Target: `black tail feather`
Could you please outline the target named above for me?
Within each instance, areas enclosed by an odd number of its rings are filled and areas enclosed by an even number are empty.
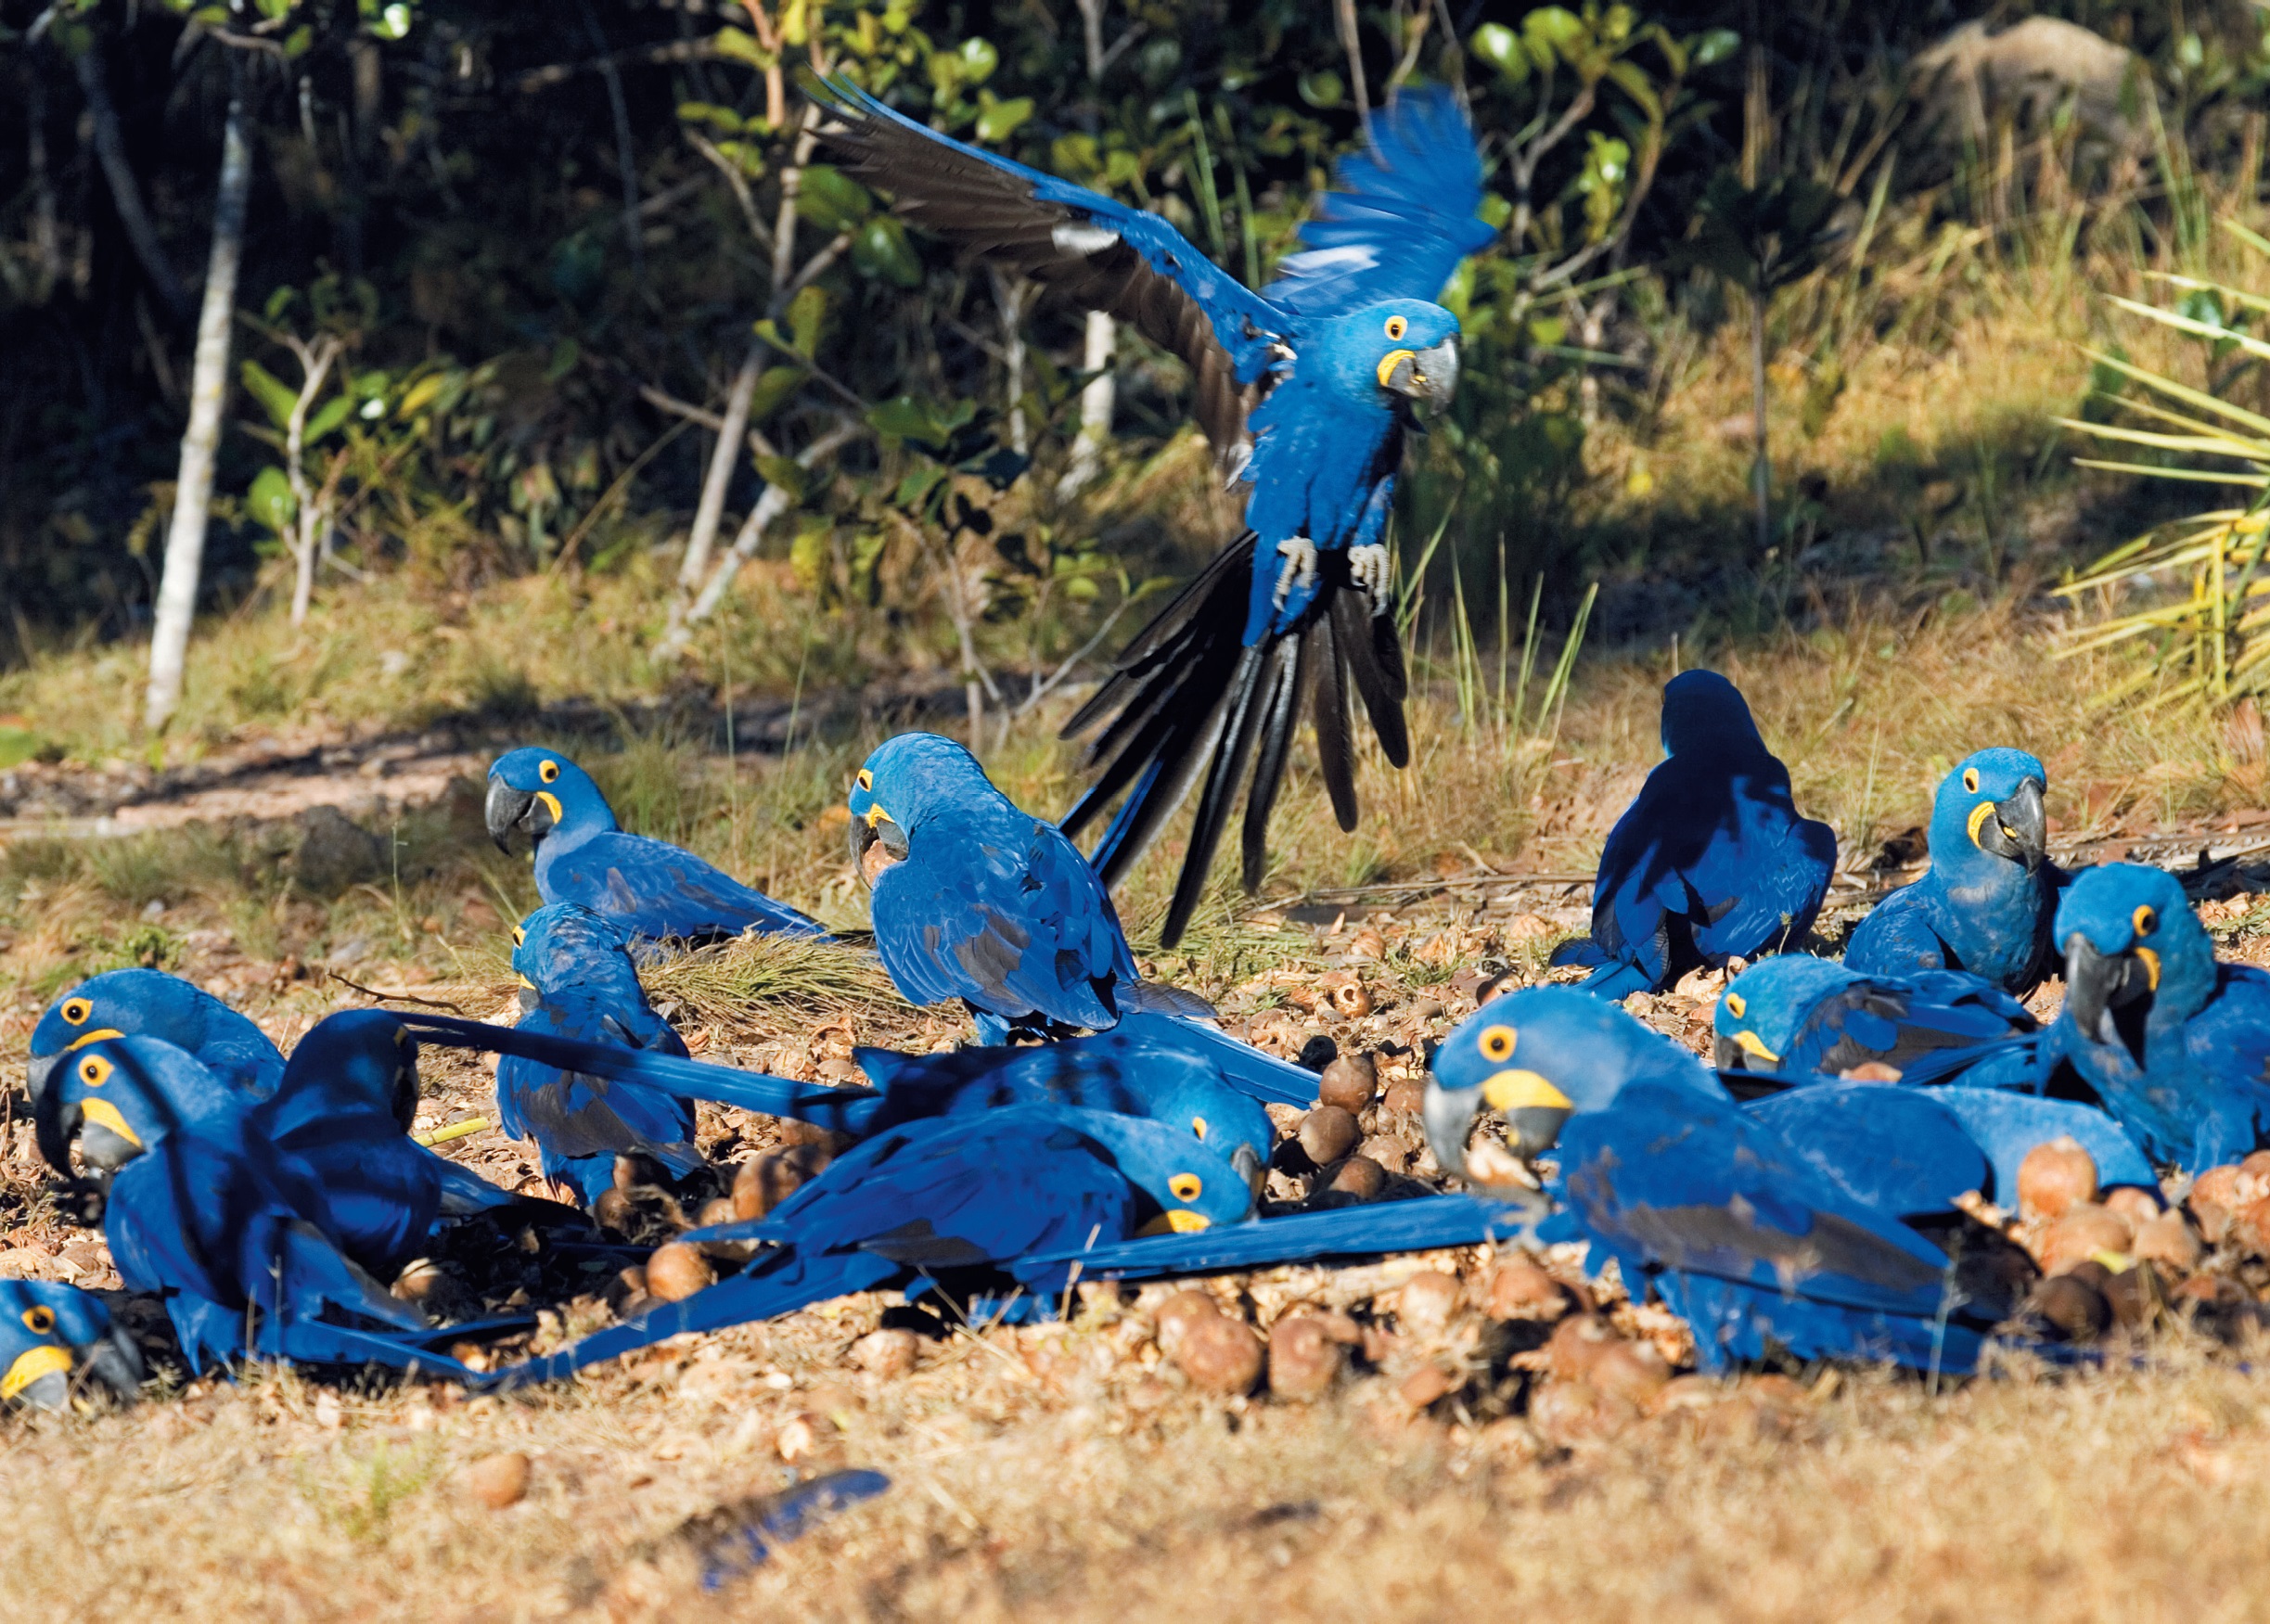
[[[1387,758],[1398,769],[1408,763],[1409,748],[1401,706],[1408,692],[1400,643],[1391,616],[1374,615],[1362,594],[1342,591],[1332,597],[1330,607],[1337,636],[1350,672]]]
[[[1288,639],[1246,649],[1227,696],[1222,740],[1216,747],[1192,828],[1189,846],[1161,932],[1162,942],[1178,941],[1201,897],[1213,855],[1245,775],[1261,726],[1264,697],[1274,682],[1276,667],[1294,651]]]
[[[1353,750],[1350,735],[1345,665],[1333,620],[1329,617],[1319,620],[1315,631],[1320,645],[1315,692],[1312,711],[1317,737],[1320,770],[1340,827],[1344,832],[1353,832],[1358,821],[1358,810],[1353,779]]]
[[[1292,737],[1310,691],[1315,687],[1318,634],[1329,621],[1322,621],[1297,638],[1295,655],[1289,666],[1282,659],[1264,707],[1260,748],[1248,797],[1242,832],[1241,879],[1247,892],[1257,890],[1266,872],[1266,837],[1268,824],[1280,791]]]

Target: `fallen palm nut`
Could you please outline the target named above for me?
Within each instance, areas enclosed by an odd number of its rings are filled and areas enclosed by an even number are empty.
[[[1261,1340],[1245,1323],[1218,1314],[1187,1320],[1171,1357],[1196,1388],[1205,1392],[1229,1396],[1250,1392],[1261,1374],[1264,1353]]]
[[[2225,1164],[2207,1169],[2196,1177],[2190,1186],[2187,1198],[2187,1202],[2194,1204],[2203,1200],[2233,1212],[2245,1204],[2240,1192],[2241,1170],[2236,1164]]]
[[[447,1280],[446,1272],[431,1260],[418,1259],[404,1266],[390,1289],[391,1295],[399,1299],[415,1303],[427,1301]]]
[[[635,1220],[635,1206],[621,1190],[611,1188],[602,1192],[591,1207],[591,1216],[600,1228],[626,1234]]]
[[[1387,1171],[1376,1161],[1366,1156],[1356,1154],[1344,1160],[1334,1172],[1327,1188],[1330,1192],[1352,1196],[1362,1202],[1376,1200],[1385,1189]]]
[[[1378,1073],[1376,1057],[1368,1052],[1338,1055],[1324,1069],[1319,1080],[1319,1097],[1321,1104],[1336,1106],[1351,1113],[1358,1113],[1370,1106],[1378,1092]]]
[[[2069,1340],[2089,1340],[2101,1334],[2111,1322],[2111,1310],[2103,1295],[2073,1273],[2061,1273],[2044,1280],[2034,1291],[2027,1306],[2033,1314]]]
[[[1585,1381],[1593,1363],[1607,1346],[1622,1339],[1608,1321],[1598,1315],[1585,1314],[1563,1319],[1543,1349],[1547,1369],[1557,1380]]]
[[[2256,1150],[2241,1159],[2238,1166],[2241,1175],[2270,1181],[2270,1151]]]
[[[1424,1104],[1424,1085],[1419,1080],[1405,1078],[1396,1081],[1388,1087],[1381,1102],[1384,1110],[1407,1116],[1417,1116]]]
[[[1436,1271],[1424,1271],[1409,1277],[1396,1292],[1395,1311],[1398,1325],[1404,1330],[1430,1336],[1443,1331],[1459,1304],[1460,1287],[1457,1279]]]
[[[1408,1374],[1399,1387],[1399,1395],[1407,1405],[1416,1410],[1427,1408],[1460,1385],[1456,1377],[1438,1365],[1429,1362],[1420,1364]]]
[[[2202,1272],[2191,1275],[2174,1287],[2169,1294],[2172,1302],[2178,1306],[2233,1306],[2247,1299],[2245,1291],[2238,1283],[2225,1276]]]
[[[821,1146],[806,1144],[762,1153],[742,1165],[735,1177],[731,1199],[735,1220],[743,1221],[763,1217],[827,1167],[830,1158]]]
[[[909,1374],[916,1366],[919,1354],[919,1339],[914,1332],[904,1328],[884,1328],[867,1334],[853,1343],[850,1350],[853,1362],[878,1377],[893,1378]]]
[[[1308,1402],[1323,1397],[1331,1389],[1345,1359],[1344,1348],[1319,1317],[1310,1313],[1289,1313],[1278,1319],[1270,1330],[1267,1348],[1268,1386],[1273,1396],[1289,1401]]]
[[[1485,1301],[1485,1313],[1492,1319],[1550,1322],[1567,1313],[1570,1302],[1566,1291],[1547,1272],[1524,1257],[1502,1260],[1492,1274]]]
[[[2157,1265],[2172,1278],[2180,1278],[2194,1271],[2204,1250],[2200,1239],[2180,1211],[2171,1210],[2138,1225],[2131,1247],[2132,1256]]]
[[[1161,1351],[1173,1357],[1192,1325],[1203,1320],[1221,1317],[1218,1304],[1209,1293],[1194,1288],[1187,1288],[1173,1294],[1154,1311],[1155,1338]]]
[[[2100,1254],[2124,1254],[2134,1240],[2133,1229],[2126,1218],[2103,1207],[2091,1203],[2072,1205],[2042,1234],[2034,1255],[2045,1274],[2053,1276],[2066,1273]]]
[[[1642,1409],[1648,1407],[1672,1377],[1668,1363],[1652,1343],[1619,1340],[1602,1346],[1589,1365],[1585,1381],[1597,1392],[1625,1400]]]
[[[470,1464],[464,1472],[464,1487],[473,1498],[493,1510],[502,1510],[518,1503],[525,1496],[531,1477],[531,1461],[527,1455],[514,1451],[487,1455]]]
[[[609,1309],[622,1315],[625,1304],[635,1299],[648,1298],[648,1291],[646,1269],[639,1265],[630,1265],[622,1269],[609,1284],[605,1296]]]
[[[716,1277],[709,1259],[695,1246],[674,1240],[656,1248],[646,1264],[646,1286],[648,1294],[664,1302],[680,1301],[711,1285]]]
[[[730,1197],[713,1197],[701,1205],[698,1211],[696,1221],[698,1226],[705,1228],[722,1225],[736,1221],[737,1217],[736,1207]]]
[[[1517,1186],[1533,1190],[1541,1187],[1537,1177],[1501,1140],[1484,1133],[1471,1142],[1467,1150],[1465,1175],[1469,1183],[1484,1186]]]
[[[2057,1220],[2076,1205],[2095,1203],[2098,1190],[2098,1174],[2094,1159],[2077,1141],[2068,1134],[2029,1150],[2021,1162],[2017,1182],[2020,1215],[2030,1221]]]
[[[1367,927],[1357,931],[1351,937],[1346,949],[1346,957],[1352,960],[1379,960],[1385,957],[1387,944],[1381,932]]]
[[[1899,1082],[1904,1075],[1901,1069],[1879,1060],[1867,1060],[1844,1069],[1839,1075],[1841,1081],[1870,1082]]]
[[[2132,1330],[2148,1327],[2157,1319],[2165,1303],[2165,1294],[2158,1272],[2150,1262],[2139,1261],[2135,1266],[2111,1276],[2100,1290],[2116,1323]]]
[[[1540,1436],[1558,1448],[1571,1448],[1583,1443],[1612,1438],[1638,1419],[1638,1411],[1628,1400],[1602,1393],[1583,1381],[1555,1378],[1534,1390],[1530,1401],[1529,1420]]]
[[[1327,1167],[1346,1157],[1361,1137],[1361,1128],[1353,1113],[1340,1106],[1321,1105],[1310,1110],[1303,1119],[1297,1138],[1302,1151],[1316,1168]]]
[[[2127,1217],[2133,1225],[2140,1229],[2144,1224],[2158,1218],[2163,1208],[2157,1193],[2139,1186],[2124,1185],[2113,1189],[2103,1196],[2103,1205]]]
[[[1330,986],[1328,994],[1329,1002],[1334,1012],[1343,1018],[1357,1018],[1370,1014],[1374,1006],[1373,995],[1363,983],[1352,978]]]
[[[829,1425],[824,1417],[806,1413],[795,1415],[784,1424],[776,1436],[775,1447],[783,1461],[791,1464],[812,1453],[818,1444],[822,1430]]]
[[[2238,1211],[2227,1228],[2225,1238],[2255,1255],[2270,1255],[2270,1196],[2251,1203]]]
[[[838,1136],[832,1132],[819,1125],[792,1119],[780,1119],[777,1123],[777,1135],[782,1145],[791,1147],[807,1146],[825,1151],[832,1151],[838,1141]]]

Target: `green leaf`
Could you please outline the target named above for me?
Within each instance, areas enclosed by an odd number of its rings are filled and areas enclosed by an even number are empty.
[[[812,164],[802,171],[798,206],[802,216],[825,232],[840,232],[853,228],[874,210],[873,197],[865,187],[828,164]]]
[[[721,57],[744,63],[760,70],[768,70],[777,64],[775,54],[764,49],[749,31],[726,24],[710,38],[712,46]]]
[[[819,594],[827,583],[832,565],[831,528],[823,520],[801,528],[791,543],[789,559],[793,578],[805,591]]]
[[[981,37],[972,36],[962,41],[956,52],[960,72],[965,82],[973,85],[983,83],[999,66],[999,52],[991,43]]]
[[[11,722],[0,724],[0,769],[13,768],[35,758],[45,746],[40,735],[28,727]]]
[[[240,377],[247,390],[257,399],[279,430],[287,428],[297,403],[297,392],[269,372],[257,361],[247,359],[240,365]]]
[[[1651,123],[1660,123],[1663,117],[1661,100],[1647,74],[1626,58],[1609,64],[1605,75],[1622,89],[1645,112]]]
[[[776,456],[763,456],[755,459],[756,469],[766,481],[789,493],[792,500],[801,502],[805,494],[807,480],[806,471],[791,458]]]
[[[447,382],[447,375],[435,372],[418,379],[406,390],[399,404],[398,410],[401,416],[406,419],[420,412],[441,393]]]
[[[902,395],[870,407],[865,420],[880,437],[915,441],[936,450],[943,449],[951,431],[942,424],[932,402],[909,395]]]
[[[261,469],[252,481],[244,504],[246,512],[281,537],[287,531],[296,512],[296,502],[285,471],[280,467],[271,465]]]
[[[981,110],[975,129],[980,140],[989,143],[998,143],[1005,140],[1032,116],[1035,102],[1030,96],[997,101],[989,92],[981,92]]]
[[[1691,40],[1689,45],[1689,59],[1692,66],[1698,68],[1708,67],[1731,57],[1740,48],[1741,37],[1733,31],[1722,28],[1708,31]]]
[[[805,368],[784,364],[768,368],[760,377],[751,395],[749,419],[753,423],[763,423],[795,394],[806,377]]]
[[[807,356],[814,352],[820,340],[822,326],[829,302],[827,291],[814,282],[800,290],[790,304],[788,314],[796,352]]]
[[[898,218],[880,213],[869,219],[853,238],[850,253],[854,267],[864,275],[888,281],[899,288],[912,289],[921,285],[923,268]]]
[[[1297,82],[1297,90],[1302,100],[1312,107],[1326,110],[1340,106],[1346,93],[1344,81],[1337,71],[1327,69],[1302,75]]]
[[[686,101],[677,105],[676,113],[681,122],[704,124],[725,134],[738,134],[744,128],[744,122],[740,116],[729,108],[701,101]]]
[[[948,470],[936,464],[926,464],[912,470],[902,479],[894,492],[893,501],[899,507],[911,511],[920,510],[939,483],[948,478]]]
[[[287,60],[295,60],[305,55],[313,44],[313,31],[310,26],[303,24],[291,32],[284,40],[282,47]]]
[[[355,404],[350,396],[340,394],[333,397],[313,415],[304,430],[305,443],[312,445],[344,423]]]
[[[1527,80],[1531,72],[1531,61],[1518,33],[1503,23],[1488,22],[1476,29],[1468,43],[1473,54],[1491,64],[1512,84],[1519,85]]]
[[[1560,6],[1544,6],[1531,12],[1522,20],[1522,30],[1528,50],[1540,66],[1550,65],[1557,54],[1573,66],[1588,33],[1583,21],[1576,15]]]

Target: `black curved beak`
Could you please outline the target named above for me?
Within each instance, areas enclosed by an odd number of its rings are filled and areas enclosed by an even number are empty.
[[[2046,824],[2042,785],[2030,777],[2010,796],[1994,804],[1994,816],[1980,830],[1980,846],[1988,851],[2021,863],[2029,874],[2036,872],[2046,857]]]
[[[56,1171],[67,1177],[72,1174],[70,1154],[71,1142],[81,1127],[83,1117],[78,1105],[62,1101],[56,1090],[50,1089],[34,1095],[34,1120],[35,1141],[43,1159]]]
[[[1399,358],[1384,378],[1386,388],[1437,414],[1447,407],[1455,392],[1460,367],[1456,339],[1447,339],[1436,345]]]
[[[877,808],[868,816],[853,818],[849,837],[852,861],[870,888],[883,869],[905,860],[910,849],[905,832],[897,823]]]
[[[63,1057],[59,1054],[32,1057],[27,1061],[26,1079],[27,1093],[35,1112],[39,1102],[46,1091],[49,1080]]]
[[[1255,1202],[1259,1200],[1265,1181],[1265,1168],[1259,1151],[1250,1144],[1240,1144],[1229,1157],[1233,1167],[1246,1182]],[[1250,1207],[1248,1216],[1252,1212]]]
[[[75,1349],[82,1359],[81,1373],[102,1385],[122,1406],[136,1402],[147,1371],[138,1348],[122,1327],[113,1326],[108,1337],[88,1347]]]
[[[540,839],[550,829],[552,821],[548,811],[533,793],[514,788],[500,778],[492,777],[489,782],[484,806],[484,818],[488,833],[501,850],[511,851],[510,835],[515,828],[525,826],[532,839]]]
[[[1467,1144],[1481,1106],[1481,1087],[1450,1089],[1430,1079],[1424,1093],[1421,1117],[1425,1137],[1439,1167],[1447,1173],[1467,1177]]]
[[[1713,1065],[1719,1070],[1747,1070],[1748,1055],[1737,1042],[1722,1034],[1716,1034],[1714,1038]]]
[[[2103,954],[2078,930],[2067,939],[2065,965],[2066,1011],[2079,1029],[2092,1041],[2116,1045],[2123,1041],[2114,1020],[2114,1012],[2151,993],[2149,972],[2131,953]]]
[[[1505,1112],[1514,1151],[1524,1159],[1533,1159],[1553,1147],[1571,1113],[1570,1108],[1559,1106],[1521,1106]]]

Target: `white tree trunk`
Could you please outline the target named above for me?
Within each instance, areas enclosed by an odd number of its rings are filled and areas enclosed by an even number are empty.
[[[242,244],[250,168],[248,121],[240,87],[237,87],[228,107],[210,257],[195,348],[187,427],[185,432],[153,631],[145,725],[153,733],[164,729],[181,697],[186,653],[197,600],[209,514],[214,460],[225,396],[234,300]]]
[[[1058,487],[1058,497],[1069,497],[1090,483],[1100,470],[1103,447],[1109,439],[1115,404],[1115,376],[1111,370],[1116,344],[1116,321],[1109,313],[1092,310],[1087,313],[1083,370],[1093,375],[1081,392],[1080,423],[1068,467]]]
[[[303,624],[310,606],[319,544],[329,530],[328,505],[334,484],[327,479],[319,493],[307,478],[303,463],[305,427],[308,416],[340,350],[337,339],[326,334],[312,345],[295,340],[292,345],[304,377],[287,427],[285,467],[295,506],[291,546],[295,561],[295,579],[289,622],[296,629]]]
[[[721,557],[701,592],[681,620],[671,628],[660,651],[667,655],[683,651],[688,628],[706,620],[715,611],[742,567],[754,556],[767,530],[794,505],[795,495],[782,487],[767,483],[732,545]],[[794,458],[800,467],[809,469],[866,432],[864,425],[849,421],[826,433]]]
[[[708,569],[734,471],[738,463],[753,390],[761,370],[763,346],[752,344],[730,388],[727,403],[677,582],[680,599],[699,588]]]

